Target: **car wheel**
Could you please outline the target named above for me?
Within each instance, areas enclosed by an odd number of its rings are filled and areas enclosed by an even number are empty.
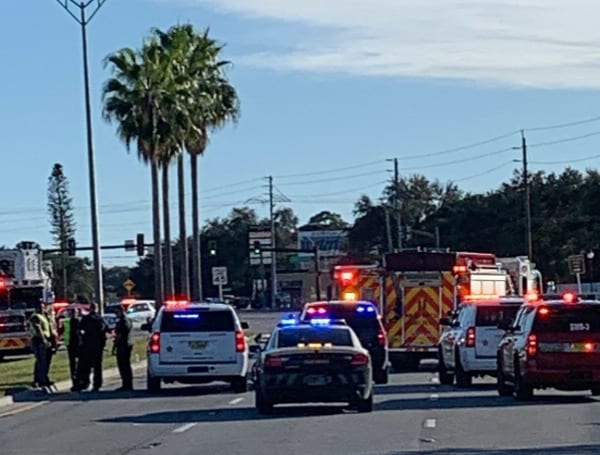
[[[373,393],[371,392],[367,398],[358,400],[356,404],[356,408],[359,413],[368,413],[373,411]]]
[[[445,385],[452,385],[454,381],[454,375],[450,372],[448,370],[445,364],[442,353],[441,349],[439,349],[438,354],[438,372],[439,380],[440,384]]]
[[[514,387],[506,384],[502,366],[499,358],[498,357],[497,366],[497,389],[499,396],[503,397],[512,396],[514,392]]]
[[[153,393],[157,393],[161,391],[161,379],[159,378],[153,377],[148,374],[147,375],[147,388],[148,392]]]
[[[600,385],[596,385],[591,388],[591,392],[592,396],[600,396]]]
[[[255,406],[259,414],[264,415],[269,415],[273,413],[273,403],[266,398],[261,391],[258,385],[255,390]]]
[[[459,388],[469,388],[472,384],[472,375],[465,371],[462,365],[459,354],[457,351],[455,359],[456,366],[455,369],[455,376],[456,386]]]
[[[243,393],[247,392],[248,388],[247,378],[244,376],[240,376],[242,377],[237,377],[232,380],[231,384],[232,390],[236,393]]]
[[[514,384],[514,392],[515,398],[519,401],[528,401],[532,399],[534,394],[533,390],[533,386],[524,383],[521,375],[519,366],[518,359],[515,359]]]
[[[382,370],[378,370],[374,371],[373,376],[373,381],[377,384],[388,384],[389,380],[389,370],[386,366],[386,368]]]

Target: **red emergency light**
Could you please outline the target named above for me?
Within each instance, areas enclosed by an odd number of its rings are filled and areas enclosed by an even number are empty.
[[[344,270],[340,270],[336,271],[335,277],[343,287],[349,285],[356,283],[358,276],[358,271],[355,269],[346,269]]]
[[[566,303],[570,304],[575,303],[578,301],[578,297],[574,292],[568,291],[563,294],[563,299]]]
[[[7,288],[7,280],[4,278],[0,277],[0,290],[3,290]]]

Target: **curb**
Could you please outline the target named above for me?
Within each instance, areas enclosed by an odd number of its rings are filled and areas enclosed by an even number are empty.
[[[34,396],[39,398],[41,392],[34,390],[27,390],[0,398],[0,408],[21,402],[26,401],[28,397]],[[55,383],[55,392],[70,392],[72,385],[71,379]],[[114,367],[103,370],[103,380],[108,380],[120,377],[118,368]],[[138,370],[145,369],[147,363],[145,360],[140,362],[132,364],[132,369],[134,372]],[[50,397],[51,393],[46,396]]]

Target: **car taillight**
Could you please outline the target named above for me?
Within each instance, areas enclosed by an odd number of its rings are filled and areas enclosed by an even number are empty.
[[[150,343],[149,345],[151,354],[152,353],[159,353],[160,349],[160,333],[153,333],[150,338]]]
[[[265,359],[264,366],[267,367],[281,367],[283,363],[283,362],[282,358],[277,356],[267,355]]]
[[[537,342],[537,336],[534,334],[530,334],[527,339],[527,353],[528,357],[535,357],[537,354],[538,345]]]
[[[235,336],[236,348],[236,352],[244,352],[246,348],[246,344],[244,332],[240,330],[236,332]]]
[[[386,346],[387,344],[387,337],[385,332],[383,328],[380,328],[378,334],[378,344],[381,346]]]
[[[465,346],[468,347],[475,347],[476,341],[476,334],[475,327],[469,327],[466,332],[465,342]]]
[[[363,354],[354,354],[352,357],[351,361],[351,365],[357,366],[366,365],[369,363],[369,358],[367,355]]]

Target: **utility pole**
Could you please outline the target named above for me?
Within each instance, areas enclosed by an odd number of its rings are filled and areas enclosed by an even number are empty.
[[[525,199],[525,216],[526,238],[526,243],[528,258],[533,262],[532,228],[531,213],[531,206],[530,189],[528,176],[527,147],[526,138],[523,130],[521,130],[522,142],[522,146],[523,180]]]
[[[100,314],[103,314],[104,301],[102,267],[100,248],[98,213],[97,203],[94,148],[93,143],[90,86],[88,60],[87,37],[87,26],[107,0],[86,0],[78,3],[74,0],[56,0],[80,26],[81,30],[83,58],[83,66],[86,122],[88,165],[91,221],[93,253],[94,282],[95,298],[99,307]],[[70,8],[73,7],[79,9],[79,15],[75,14]],[[85,15],[90,5],[92,10],[89,15]]]
[[[391,225],[390,212],[389,208],[387,204],[383,206],[385,214],[386,228],[387,243],[388,247],[387,252],[392,254],[393,250],[393,242],[391,229]]]
[[[268,176],[269,188],[269,205],[271,237],[271,248],[273,248],[271,255],[271,307],[273,310],[276,306],[277,282],[276,269],[277,265],[276,256],[276,234],[274,212],[274,207],[275,203],[274,199],[273,182],[273,176]]]
[[[401,251],[402,249],[402,234],[401,213],[399,197],[399,174],[398,159],[394,157],[394,208],[396,216],[397,225],[398,231],[398,250]]]

